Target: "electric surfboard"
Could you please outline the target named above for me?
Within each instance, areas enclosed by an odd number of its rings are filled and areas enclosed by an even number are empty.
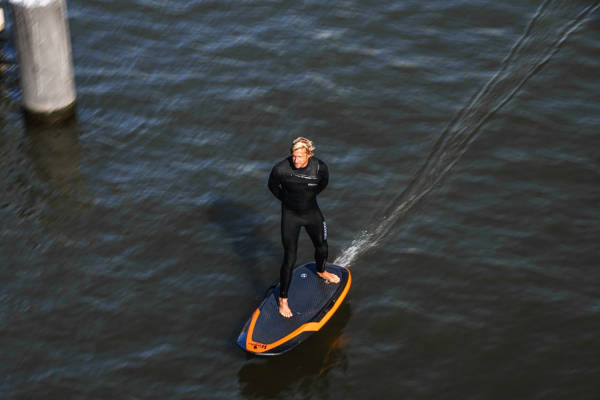
[[[265,298],[247,321],[236,342],[244,350],[255,355],[277,355],[287,352],[305,340],[315,332],[319,331],[338,309],[349,291],[351,284],[351,275],[348,268],[331,264],[326,264],[326,270],[339,276],[341,281],[336,284],[327,282],[317,275],[315,262],[294,267],[292,279],[288,292],[288,301],[293,313],[292,318],[285,318],[279,312],[278,302],[280,285],[275,285],[267,294]]]

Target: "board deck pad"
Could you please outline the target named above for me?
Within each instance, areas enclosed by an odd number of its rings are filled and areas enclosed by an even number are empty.
[[[280,285],[278,284],[268,292],[265,298],[246,323],[237,341],[238,345],[243,349],[249,352],[260,355],[271,355],[280,354],[293,348],[323,326],[335,312],[344,299],[351,285],[351,274],[347,268],[331,264],[326,264],[326,270],[339,276],[341,281],[337,284],[328,283],[317,275],[315,262],[299,265],[293,270],[292,281],[288,290],[288,302],[293,312],[293,318],[284,318],[279,312],[278,302]]]

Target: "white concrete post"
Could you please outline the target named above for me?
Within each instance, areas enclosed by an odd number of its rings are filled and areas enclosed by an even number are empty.
[[[2,0],[0,0],[0,31],[1,33],[4,29],[5,25],[5,21],[4,12],[1,3]]]
[[[27,113],[39,119],[52,121],[59,120],[73,116],[76,97],[68,22],[66,18],[66,0],[9,0],[13,11],[16,40],[23,97],[23,105]]]

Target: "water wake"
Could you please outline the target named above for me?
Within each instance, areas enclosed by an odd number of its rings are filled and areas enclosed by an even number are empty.
[[[599,8],[600,1],[594,1],[582,8],[575,9],[572,1],[565,0],[561,1],[545,0],[538,8],[523,34],[511,49],[496,73],[470,100],[452,120],[437,140],[429,157],[405,190],[398,195],[375,221],[356,238],[333,262],[339,265],[350,265],[364,252],[379,245],[382,240],[399,221],[407,216],[417,203],[425,197],[447,174],[467,150],[470,144],[475,140],[484,124],[514,97],[528,80],[541,70],[561,48],[568,37],[582,25],[587,17]]]

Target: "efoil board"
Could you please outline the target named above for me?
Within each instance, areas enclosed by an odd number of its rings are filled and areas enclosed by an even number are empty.
[[[351,286],[351,274],[347,268],[331,264],[326,264],[326,270],[339,276],[341,281],[337,284],[328,283],[317,275],[315,262],[294,267],[292,279],[288,293],[288,301],[294,317],[286,318],[280,315],[278,303],[280,285],[278,284],[268,292],[265,298],[247,321],[237,340],[237,344],[244,350],[257,355],[277,355],[288,351],[302,342],[315,332],[321,329],[337,310],[346,296]]]

